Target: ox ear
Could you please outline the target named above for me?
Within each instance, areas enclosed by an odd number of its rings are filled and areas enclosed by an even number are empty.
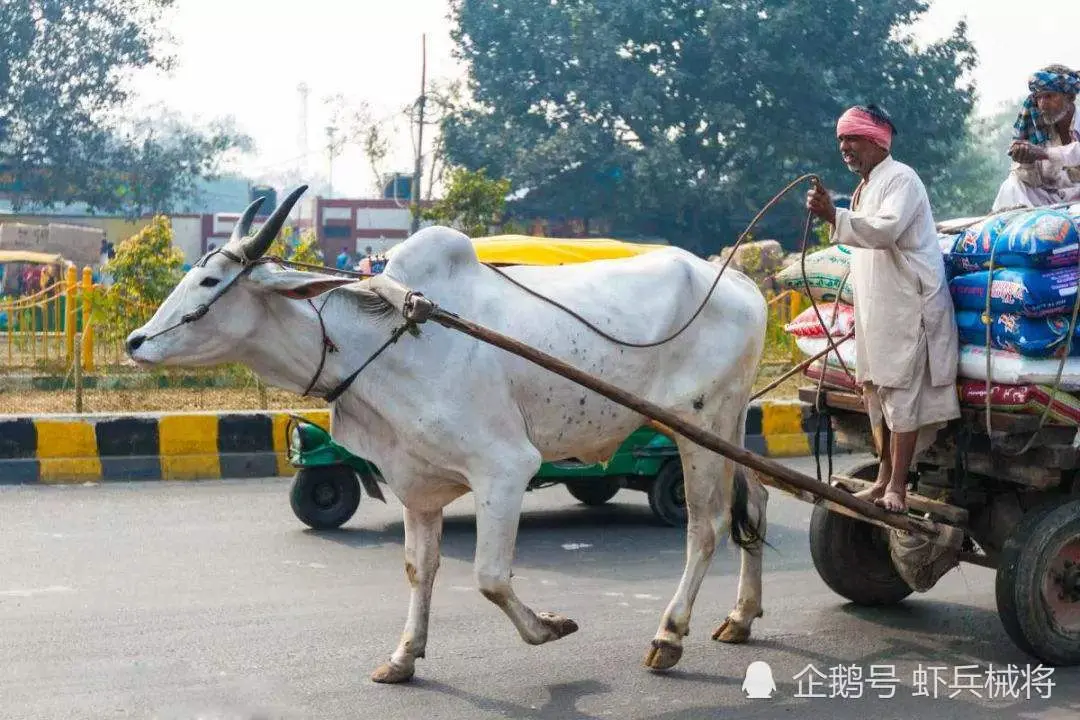
[[[264,270],[265,265],[252,273],[252,279],[260,289],[296,299],[310,299],[339,287],[357,282],[356,279],[329,276],[320,274],[293,270]]]

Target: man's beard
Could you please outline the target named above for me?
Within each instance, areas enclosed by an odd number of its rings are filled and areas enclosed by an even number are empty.
[[[1070,104],[1062,107],[1060,111],[1053,115],[1045,113],[1043,115],[1044,122],[1048,125],[1055,125],[1066,119],[1075,108],[1074,104]]]

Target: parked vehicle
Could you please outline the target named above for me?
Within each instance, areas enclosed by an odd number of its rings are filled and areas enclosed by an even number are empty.
[[[669,438],[649,427],[642,427],[629,436],[605,464],[587,464],[571,459],[543,464],[527,488],[533,490],[563,484],[572,496],[586,505],[598,506],[610,501],[622,488],[647,492],[651,509],[660,520],[673,527],[686,524],[686,511],[681,468],[677,447]],[[352,518],[359,506],[362,494],[381,500],[383,478],[374,464],[353,454],[335,442],[327,430],[305,419],[293,416],[287,427],[289,461],[297,469],[290,493],[291,506],[298,519],[314,529],[325,530],[339,527]]]

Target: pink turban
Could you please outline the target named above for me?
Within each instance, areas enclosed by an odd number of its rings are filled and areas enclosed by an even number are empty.
[[[850,108],[839,119],[837,125],[837,136],[853,136],[864,137],[887,151],[891,150],[892,130],[888,124],[878,120],[864,110],[857,108]]]

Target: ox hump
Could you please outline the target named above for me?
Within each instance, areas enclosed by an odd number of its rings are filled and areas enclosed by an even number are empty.
[[[407,284],[430,280],[450,280],[478,271],[480,264],[471,240],[464,234],[454,229],[442,226],[432,226],[420,230],[398,245],[388,255],[389,259],[385,271],[396,279]]]

